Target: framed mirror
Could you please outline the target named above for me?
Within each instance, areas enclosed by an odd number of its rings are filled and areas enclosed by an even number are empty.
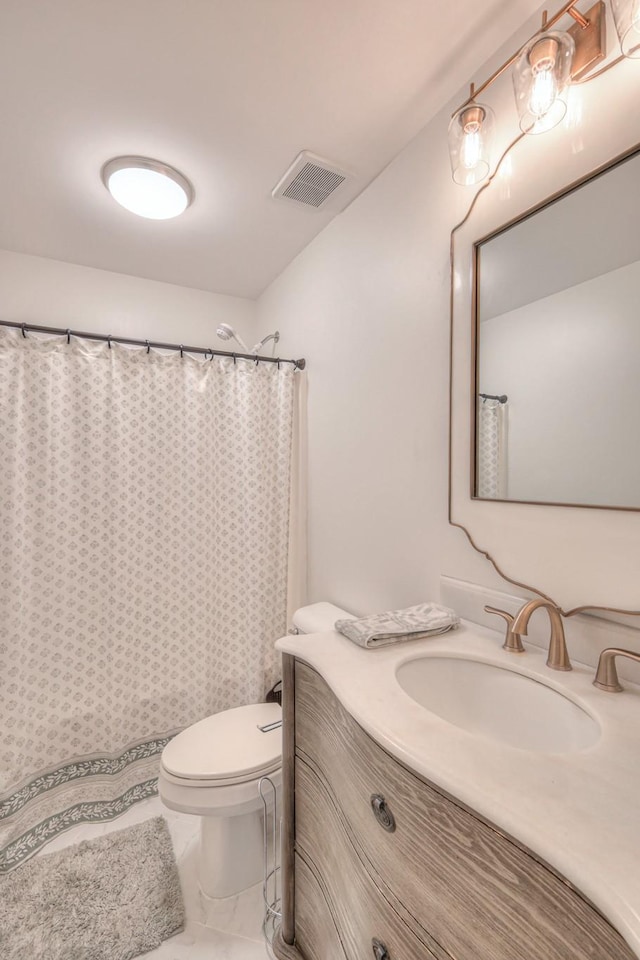
[[[474,497],[524,502],[640,509],[640,351],[640,150],[635,150],[601,172],[569,188],[566,193],[475,244],[475,450],[473,477]]]
[[[586,607],[640,613],[640,478],[634,462],[640,443],[636,422],[640,413],[640,283],[632,278],[625,294],[620,293],[639,258],[640,118],[636,105],[640,75],[637,62],[626,61],[578,88],[573,118],[538,138],[503,131],[504,153],[492,177],[472,195],[467,213],[451,234],[451,385],[449,518],[509,581],[551,598],[567,614]],[[491,445],[502,440],[504,456],[498,455],[490,478],[477,443]],[[588,220],[596,203],[607,205],[606,227]],[[481,435],[483,410],[499,410],[487,416],[489,423],[493,438]],[[597,352],[598,367],[586,364],[588,352]],[[614,319],[624,301],[626,319]],[[587,392],[575,386],[582,372]],[[514,340],[517,325],[527,339]]]

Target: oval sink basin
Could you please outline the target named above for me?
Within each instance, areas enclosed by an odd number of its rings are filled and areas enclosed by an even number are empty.
[[[536,680],[502,667],[468,659],[437,656],[425,656],[402,663],[396,673],[398,684],[418,704],[447,721],[472,733],[521,749],[554,753],[571,752],[587,748],[598,740],[601,731],[598,723],[578,705],[554,689]]]

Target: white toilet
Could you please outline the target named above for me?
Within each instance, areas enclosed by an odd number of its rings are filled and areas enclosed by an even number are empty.
[[[268,776],[278,791],[281,785],[281,707],[275,703],[258,703],[227,710],[199,721],[173,738],[162,752],[159,779],[159,794],[164,804],[171,809],[201,816],[201,837],[198,861],[198,878],[201,890],[206,897],[217,900],[234,896],[260,882],[263,875],[263,806],[258,787],[260,779]],[[331,631],[336,620],[351,615],[329,603],[316,603],[298,610],[292,619],[296,632],[307,633]],[[272,791],[264,791],[272,799]]]

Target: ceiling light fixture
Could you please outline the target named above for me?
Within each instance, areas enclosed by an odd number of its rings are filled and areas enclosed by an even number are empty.
[[[148,158],[133,156],[114,157],[103,166],[101,173],[103,183],[115,200],[129,211],[143,217],[156,220],[170,219],[179,215],[193,202],[195,193],[191,184],[183,174],[167,164]]]
[[[527,43],[510,57],[476,90],[472,83],[469,96],[452,116],[448,133],[450,157],[454,182],[465,185],[474,185],[487,177],[490,171],[489,141],[493,130],[493,113],[485,103],[479,104],[475,98],[488,89],[508,68],[513,67],[513,83],[521,130],[527,134],[543,133],[555,126],[564,116],[567,110],[566,93],[569,84],[584,80],[605,56],[606,44],[605,30],[606,10],[604,0],[597,0],[584,15],[576,9],[577,0],[569,0],[550,18],[543,12],[542,26]],[[610,0],[624,56],[640,56],[640,0]],[[550,29],[567,14],[575,21],[565,33]],[[600,73],[619,62],[621,57],[601,69]]]

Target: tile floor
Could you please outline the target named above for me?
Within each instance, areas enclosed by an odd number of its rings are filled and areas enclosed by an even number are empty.
[[[143,960],[266,960],[270,956],[259,932],[254,909],[250,907],[248,912],[236,911],[233,935],[205,927],[205,911],[200,898],[195,871],[195,856],[200,819],[169,810],[155,797],[134,805],[126,814],[111,822],[92,825],[80,825],[55,839],[44,848],[43,853],[49,853],[67,846],[111,832],[159,815],[166,817],[172,838],[182,886],[186,916],[185,931],[165,941],[159,948],[139,956]]]

